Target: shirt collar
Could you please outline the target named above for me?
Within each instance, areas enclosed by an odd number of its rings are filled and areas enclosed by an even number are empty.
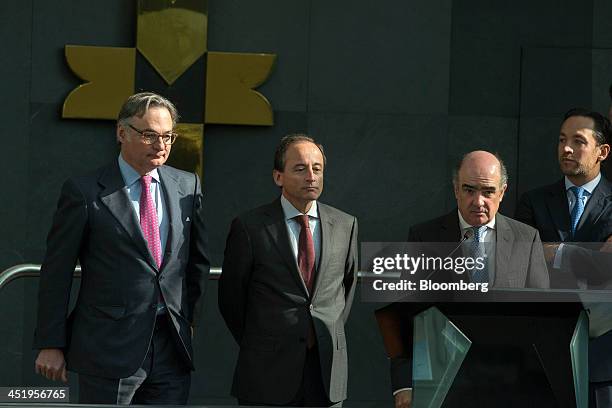
[[[141,176],[134,168],[125,161],[121,154],[119,154],[118,161],[120,171],[126,185],[126,186],[130,186],[136,182],[140,180]],[[148,173],[156,182],[160,183],[159,174],[156,168],[154,170]]]
[[[282,195],[280,199],[282,208],[285,216],[285,220],[289,220],[297,216],[302,215],[302,213],[298,210]],[[310,210],[306,213],[309,217],[318,218],[318,212],[317,201],[313,201]]]
[[[463,231],[467,229],[473,228],[473,226],[467,223],[460,213],[459,209],[457,210],[458,214],[460,227],[461,231]],[[495,229],[495,218],[493,218],[490,222],[484,225],[490,229]]]
[[[601,173],[599,173],[595,178],[587,183],[586,183],[580,187],[584,188],[589,194],[591,196],[594,190],[597,186],[601,179]],[[569,177],[565,176],[565,185],[566,193],[571,187],[576,186],[567,178]]]

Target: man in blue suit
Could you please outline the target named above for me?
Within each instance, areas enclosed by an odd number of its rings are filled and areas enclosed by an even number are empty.
[[[601,173],[602,163],[609,154],[610,121],[599,113],[583,109],[573,109],[566,113],[561,127],[558,145],[558,159],[563,178],[553,184],[527,192],[521,197],[515,218],[538,229],[545,248],[545,253],[551,266],[551,286],[562,287],[594,287],[588,276],[568,276],[562,273],[562,266],[567,270],[566,259],[572,249],[567,244],[573,242],[604,242],[612,240],[612,184]],[[612,407],[612,334],[609,330],[612,325],[601,323],[612,322],[612,316],[605,318],[608,313],[597,305],[584,305],[589,313],[591,338],[589,349],[589,374],[591,386],[591,407]],[[601,281],[599,274],[596,280]]]
[[[69,179],[63,186],[47,242],[47,250],[41,271],[38,316],[34,347],[40,351],[36,360],[36,371],[49,379],[66,381],[66,369],[79,373],[79,402],[89,404],[186,404],[193,365],[191,340],[197,302],[202,295],[209,270],[206,232],[203,221],[201,188],[198,176],[164,165],[177,135],[174,131],[178,115],[171,101],[152,93],[139,93],[128,98],[118,116],[116,135],[121,151],[119,157],[106,166],[85,175]],[[78,259],[82,269],[80,292],[74,309],[67,318],[73,273]]]

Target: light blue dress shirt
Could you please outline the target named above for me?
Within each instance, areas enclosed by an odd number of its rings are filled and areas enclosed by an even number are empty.
[[[601,178],[601,173],[599,173],[596,178],[585,184],[581,186],[585,191],[582,197],[583,203],[585,208],[588,201],[594,190],[600,182]],[[571,187],[576,186],[565,176],[565,182],[566,194],[568,202],[569,212],[571,214],[576,202],[575,203],[576,197],[570,190]],[[562,266],[562,256],[564,243],[560,243],[554,256],[553,265],[552,265],[554,269],[560,269]]]

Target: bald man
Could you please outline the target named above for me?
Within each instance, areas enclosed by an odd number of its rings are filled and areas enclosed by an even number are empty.
[[[488,266],[484,275],[469,272],[462,279],[474,282],[488,282],[489,286],[501,288],[549,288],[549,279],[539,235],[537,230],[529,226],[499,214],[498,209],[507,188],[507,170],[499,157],[486,151],[475,151],[465,155],[455,168],[453,175],[453,184],[457,207],[447,215],[410,227],[408,242],[457,242],[464,241],[467,247],[476,239],[481,243],[485,243],[484,248]],[[403,342],[404,348],[401,355],[395,356],[391,355],[391,378],[396,408],[406,408],[411,406],[412,394],[412,337],[408,336]],[[412,326],[412,320],[408,318],[401,322],[407,326]],[[407,327],[404,333],[412,333],[412,327]],[[453,308],[459,304],[446,305]],[[444,307],[440,303],[439,308],[444,311]]]

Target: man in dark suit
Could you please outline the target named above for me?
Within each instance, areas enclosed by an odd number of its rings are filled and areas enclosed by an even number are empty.
[[[281,197],[271,203],[247,212],[233,220],[226,244],[222,275],[219,284],[219,308],[240,349],[231,393],[244,405],[330,406],[346,399],[348,365],[344,327],[349,314],[355,287],[357,267],[357,219],[352,216],[317,201],[322,191],[325,157],[321,146],[305,135],[291,135],[282,139],[275,153],[273,179],[281,189]]]
[[[567,244],[573,242],[603,242],[612,240],[612,185],[601,173],[601,165],[610,152],[609,138],[610,122],[599,113],[583,109],[573,109],[566,113],[562,124],[558,144],[558,159],[563,178],[553,184],[530,191],[522,195],[516,213],[516,218],[538,229],[545,244],[545,253],[551,265],[551,276],[553,284],[560,287],[593,286],[587,276],[568,276],[562,273],[567,263],[565,259],[573,251]],[[590,320],[589,373],[591,385],[591,405],[599,407],[612,407],[612,333],[610,324],[602,326],[605,321],[612,322],[612,314],[595,305],[586,305]]]
[[[63,187],[47,242],[47,251],[41,270],[38,316],[34,347],[39,350],[35,370],[49,379],[66,381],[66,369],[79,373],[79,402],[90,404],[186,404],[193,366],[191,338],[197,302],[203,293],[209,270],[206,233],[203,222],[201,189],[198,176],[164,165],[177,135],[174,131],[178,114],[173,104],[161,96],[150,93],[139,93],[128,98],[118,116],[116,136],[121,148],[120,156],[110,164],[89,174],[69,179]],[[78,259],[82,269],[80,292],[74,309],[67,318],[73,272]]]
[[[487,258],[487,274],[483,277],[475,271],[465,278],[473,282],[484,281],[495,287],[502,288],[546,288],[550,285],[538,232],[533,228],[497,213],[507,187],[507,172],[502,160],[487,151],[475,151],[465,155],[455,170],[453,177],[454,192],[458,207],[446,215],[411,227],[408,242],[449,242],[464,243],[471,247],[473,243],[480,242]],[[412,314],[429,306],[397,303],[401,315],[405,316],[401,323],[401,332],[385,333],[404,338],[399,342],[386,338],[385,343],[401,344],[401,350],[391,357],[391,375],[396,407],[402,408],[411,406],[412,394]],[[435,304],[443,310],[457,309],[458,303],[445,305]]]

